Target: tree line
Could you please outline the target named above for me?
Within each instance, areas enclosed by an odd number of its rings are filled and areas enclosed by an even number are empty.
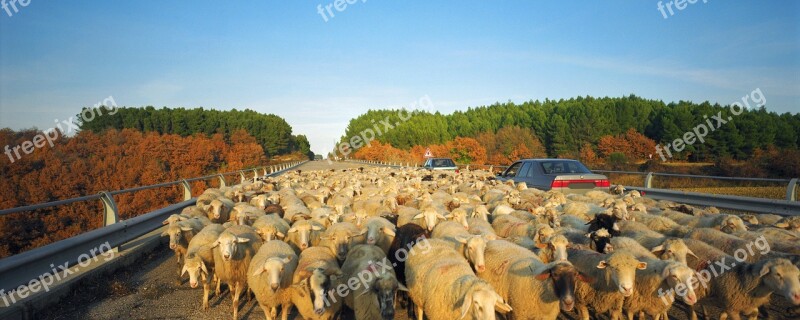
[[[540,143],[543,148],[541,156],[572,158],[583,158],[589,156],[608,158],[613,154],[622,154],[635,159],[657,157],[655,146],[673,142],[720,113],[726,117],[731,115],[732,119],[717,127],[704,138],[705,142],[688,145],[680,152],[674,152],[672,160],[700,162],[712,162],[722,159],[748,160],[760,150],[775,148],[782,150],[797,150],[800,145],[800,114],[768,112],[765,107],[746,109],[738,115],[731,114],[729,106],[685,101],[666,103],[630,95],[626,97],[579,97],[559,100],[529,101],[518,104],[509,102],[471,108],[447,114],[413,111],[405,121],[398,116],[399,110],[370,110],[350,121],[341,142],[345,142],[383,120],[397,124],[394,128],[376,137],[377,141],[412,155],[412,147],[445,145],[459,137],[477,139],[484,148],[497,149],[498,142],[502,152],[487,150],[487,163],[499,164],[506,163],[514,150],[519,154],[538,154],[536,146],[526,145],[528,153],[518,145],[525,141],[535,144]],[[500,130],[513,127],[513,133]]]
[[[237,129],[243,129],[253,136],[262,147],[265,155],[269,157],[296,152],[313,157],[307,137],[303,135],[292,135],[292,128],[284,119],[273,114],[264,114],[248,109],[240,111],[235,109],[228,111],[198,108],[193,109],[177,108],[163,108],[159,109],[150,106],[142,108],[119,107],[113,114],[106,112],[100,112],[101,116],[85,119],[81,113],[77,115],[80,130],[98,133],[108,129],[133,129],[143,132],[156,132],[162,134],[176,134],[184,137],[200,133],[206,135],[221,134],[228,139]],[[100,107],[105,111],[105,107]]]

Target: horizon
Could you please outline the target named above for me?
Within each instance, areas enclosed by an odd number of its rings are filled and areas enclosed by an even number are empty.
[[[800,101],[800,4],[791,1],[759,2],[696,1],[682,9],[666,10],[658,6],[672,1],[650,1],[638,3],[530,3],[515,1],[499,5],[491,3],[387,3],[357,0],[342,11],[325,8],[334,1],[247,4],[200,1],[189,4],[146,1],[131,3],[47,3],[31,0],[25,7],[17,3],[17,11],[0,11],[0,126],[17,130],[35,127],[43,130],[111,96],[118,106],[167,108],[248,109],[285,118],[296,135],[306,135],[315,154],[327,154],[343,134],[349,120],[371,109],[403,108],[427,95],[434,104],[433,110],[445,114],[496,103],[583,97],[625,97],[630,95],[666,103],[684,101],[727,105],[759,87],[769,99],[768,112],[797,114]]]

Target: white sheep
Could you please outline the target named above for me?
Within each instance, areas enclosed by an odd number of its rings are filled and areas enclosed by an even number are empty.
[[[255,230],[248,226],[233,225],[222,232],[218,238],[212,245],[214,257],[214,270],[220,281],[227,284],[233,297],[233,318],[237,320],[238,316],[239,297],[246,287],[248,278],[248,268],[251,261],[261,247],[262,242]]]
[[[472,235],[458,223],[453,221],[447,221],[438,224],[431,234],[433,238],[442,239],[450,242],[455,250],[463,255],[470,263],[473,267],[477,274],[486,271],[485,260],[485,255],[486,243],[490,240],[496,240],[496,238],[491,236],[477,235]]]
[[[561,311],[572,311],[575,301],[574,290],[576,281],[582,277],[571,263],[565,262],[546,264],[539,260],[532,252],[503,240],[497,240],[488,242],[486,253],[487,268],[492,271],[479,274],[480,278],[489,282],[496,291],[514,310],[509,314],[509,319],[556,319]],[[583,277],[583,281],[589,281]]]
[[[634,294],[635,270],[643,270],[647,268],[647,263],[638,260],[631,254],[624,251],[614,252],[608,255],[581,249],[568,249],[569,259],[581,273],[596,280],[590,284],[578,282],[576,286],[576,303],[580,319],[589,320],[588,306],[592,306],[596,313],[610,312],[612,320],[621,318],[624,299]]]
[[[194,218],[175,222],[169,224],[166,229],[161,235],[162,237],[169,236],[169,248],[174,251],[177,261],[177,277],[175,281],[176,285],[180,285],[181,281],[182,266],[185,255],[186,255],[189,243],[194,235],[202,230],[204,226],[200,219]]]
[[[224,223],[230,220],[230,213],[233,208],[235,204],[230,200],[226,198],[222,197],[218,197],[209,203],[208,218],[214,223]]]
[[[395,310],[395,298],[398,290],[407,291],[406,287],[399,283],[393,269],[384,252],[379,247],[363,244],[354,246],[347,256],[341,268],[343,276],[338,282],[340,287],[345,281],[351,290],[343,298],[346,305],[353,310],[356,320],[393,319]],[[356,282],[352,279],[361,280]],[[351,285],[352,280],[355,286]]]
[[[344,260],[350,247],[355,243],[358,243],[356,237],[360,234],[360,230],[353,223],[347,222],[340,222],[335,224],[334,224],[320,235],[318,245],[324,247],[329,248],[330,251],[335,254],[337,258],[340,262]]]
[[[494,289],[489,283],[475,276],[470,266],[459,253],[455,251],[449,243],[444,240],[432,239],[420,242],[412,248],[406,264],[405,274],[410,296],[415,305],[418,320],[425,316],[430,319],[463,319],[469,315],[469,319],[495,320],[495,310],[503,313],[507,313],[513,310]]]
[[[289,245],[280,241],[270,241],[264,243],[253,258],[247,272],[247,283],[265,314],[267,320],[277,319],[278,306],[282,308],[281,319],[287,320],[292,307],[292,281],[298,262],[298,257]]]
[[[384,218],[380,217],[371,217],[367,219],[362,228],[361,233],[365,238],[364,242],[367,244],[375,245],[382,249],[384,253],[388,253],[389,248],[396,234],[396,228],[391,222]]]
[[[218,238],[225,228],[218,224],[212,224],[205,227],[190,240],[184,264],[182,271],[182,275],[188,273],[190,281],[189,282],[191,288],[196,288],[198,284],[198,280],[203,280],[203,291],[202,306],[203,310],[209,309],[208,300],[212,280],[217,277],[214,271],[214,260],[213,256],[212,245]],[[216,280],[215,292],[217,296],[220,294],[219,280]]]
[[[336,258],[327,247],[309,247],[300,254],[298,264],[293,276],[293,287],[291,301],[304,319],[323,320],[331,320],[341,307],[341,299],[333,304],[330,295],[334,294],[334,281],[343,276]]]
[[[322,225],[316,222],[308,220],[300,220],[295,222],[287,232],[286,242],[290,244],[297,253],[301,252],[305,248],[319,244],[320,236],[325,229]]]
[[[263,241],[267,242],[274,239],[284,239],[288,233],[290,226],[285,220],[273,214],[268,215],[264,215],[258,218],[252,225]]]

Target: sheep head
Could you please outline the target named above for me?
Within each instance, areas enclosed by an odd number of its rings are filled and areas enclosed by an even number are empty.
[[[470,319],[495,319],[495,311],[502,313],[507,313],[512,311],[511,306],[504,302],[503,298],[494,291],[491,286],[485,283],[478,283],[466,293],[461,309],[461,315],[458,319],[464,319],[469,314],[471,315]]]
[[[647,268],[647,263],[639,261],[630,254],[624,251],[617,251],[610,254],[607,259],[599,262],[597,266],[598,269],[605,269],[606,284],[611,287],[616,287],[623,296],[628,297],[632,295],[635,283],[635,276],[636,270],[643,270]]]
[[[266,273],[268,278],[267,282],[274,293],[280,286],[284,277],[291,277],[291,273],[287,274],[285,265],[292,261],[293,257],[291,256],[286,257],[272,257],[264,261],[263,265],[254,271],[253,275],[257,276]]]

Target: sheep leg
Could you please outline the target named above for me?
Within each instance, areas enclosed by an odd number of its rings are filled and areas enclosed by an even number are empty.
[[[177,261],[177,276],[175,280],[175,284],[176,286],[180,286],[182,282],[181,280],[182,262],[182,255],[180,252],[176,251],[175,253]]]
[[[292,307],[292,305],[291,303],[287,303],[282,305],[282,310],[281,319],[284,320],[288,320],[288,317]]]
[[[423,313],[423,309],[421,306],[417,305],[415,307],[416,310],[417,320],[424,320]]]
[[[579,305],[577,306],[579,318],[583,320],[588,320],[590,319],[590,315],[588,309],[588,307],[584,305]]]
[[[639,314],[639,319],[642,320],[646,320],[645,312],[644,311],[640,311]]]
[[[626,314],[628,320],[633,320],[634,318],[633,311],[629,310],[628,311],[627,309]],[[641,317],[640,315],[640,319],[642,319]]]
[[[233,319],[235,320],[239,319],[238,318],[239,298],[242,290],[242,284],[238,282],[236,282],[233,286],[232,291],[231,289],[233,296]]]
[[[758,320],[759,310],[758,308],[753,308],[748,311],[745,311],[745,316],[747,316],[748,320]]]
[[[613,320],[620,320],[622,317],[622,310],[614,309],[612,309],[609,311],[610,315],[610,319]]]
[[[203,283],[203,292],[202,309],[204,310],[208,310],[209,308],[208,299],[209,301],[210,285],[210,279]]]
[[[271,312],[269,312],[270,308],[267,306],[263,304],[259,303],[259,305],[264,313],[265,315],[266,320],[271,320],[275,319],[271,316]]]
[[[215,282],[216,280],[215,296],[218,297],[221,293],[221,288],[220,290],[221,284],[221,279],[215,274],[214,273]]]

